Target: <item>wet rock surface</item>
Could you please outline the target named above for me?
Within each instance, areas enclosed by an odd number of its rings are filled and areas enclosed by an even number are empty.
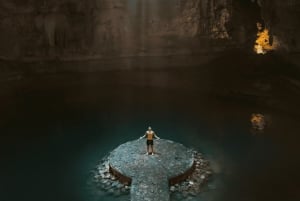
[[[97,188],[98,190],[103,191],[112,196],[116,197],[129,195],[130,191],[130,186],[128,183],[127,185],[120,182],[117,179],[109,170],[109,167],[108,156],[104,156],[101,160],[95,169],[91,172],[93,183]]]
[[[166,140],[161,140],[155,141],[155,155],[147,155],[145,150],[146,146],[144,140],[136,140],[121,145],[113,151],[107,156],[102,159],[97,167],[93,172],[93,178],[96,184],[101,190],[105,191],[114,196],[129,195],[130,193],[131,200],[177,200],[188,199],[197,196],[202,190],[204,185],[209,179],[212,173],[209,162],[204,159],[202,155],[196,151],[186,148],[181,144]],[[125,167],[120,167],[122,163]],[[130,177],[130,181],[125,179]],[[135,157],[129,156],[134,155]]]
[[[195,166],[194,170],[190,176],[189,176],[183,181],[177,184],[173,185],[170,186],[171,198],[171,200],[177,200],[188,199],[196,196],[203,191],[204,188],[206,183],[210,180],[213,172],[209,164],[209,161],[205,160],[202,154],[196,151],[194,151],[194,160]]]

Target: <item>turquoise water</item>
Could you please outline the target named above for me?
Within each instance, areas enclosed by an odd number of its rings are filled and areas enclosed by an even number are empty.
[[[215,175],[205,188],[203,193],[193,199],[204,201],[244,200],[286,200],[294,200],[298,173],[299,161],[297,155],[297,133],[300,129],[295,118],[285,113],[269,110],[250,103],[223,101],[202,91],[202,87],[196,84],[190,88],[180,81],[175,81],[179,87],[174,87],[173,83],[165,83],[158,79],[155,86],[146,84],[144,80],[133,79],[127,71],[117,73],[73,75],[46,76],[23,81],[11,86],[8,94],[1,101],[1,134],[0,201],[41,201],[115,201],[128,200],[128,196],[115,197],[94,187],[89,180],[91,171],[103,157],[120,144],[140,137],[150,124],[161,138],[170,139],[200,151],[210,161]],[[249,118],[253,111],[264,111],[273,117],[273,123],[263,134],[254,135],[250,132]],[[143,78],[148,80],[147,74],[143,74]]]

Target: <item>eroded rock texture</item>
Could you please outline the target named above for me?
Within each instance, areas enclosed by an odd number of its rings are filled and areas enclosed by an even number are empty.
[[[235,45],[252,44],[256,35],[255,24],[259,19],[263,19],[270,32],[280,38],[286,49],[293,51],[299,51],[298,37],[299,33],[299,13],[300,5],[299,1],[291,0],[287,1],[273,0],[163,0],[89,0],[83,1],[71,0],[3,0],[0,3],[0,56],[7,59],[30,58],[60,58],[79,59],[83,57],[101,58],[111,56],[164,55],[217,50],[213,46],[217,44],[208,41],[218,40],[229,41]],[[226,43],[220,45],[225,47]]]
[[[262,13],[262,17],[264,20],[266,27],[270,29],[271,34],[277,36],[281,42],[282,48],[291,52],[300,52],[300,42],[299,38],[300,30],[299,28],[300,24],[300,1],[292,0],[283,1],[277,0],[260,0],[259,3]]]

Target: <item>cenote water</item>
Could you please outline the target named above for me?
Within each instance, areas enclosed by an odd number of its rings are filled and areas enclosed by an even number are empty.
[[[100,190],[90,182],[90,172],[105,155],[124,142],[141,137],[150,124],[161,138],[173,140],[200,151],[210,162],[214,172],[213,176],[200,195],[192,199],[202,201],[249,200],[265,200],[280,201],[293,200],[297,186],[295,176],[299,175],[297,167],[299,165],[296,152],[295,133],[299,132],[298,120],[286,113],[239,101],[234,102],[218,98],[206,92],[197,75],[187,80],[188,75],[196,75],[192,69],[187,76],[180,77],[181,70],[174,70],[170,73],[163,71],[153,71],[145,72],[141,70],[133,71],[119,71],[77,74],[41,75],[1,84],[3,93],[1,103],[1,134],[0,201],[119,201],[128,200],[129,196],[116,197]],[[266,113],[272,117],[272,124],[262,133],[255,135],[251,132],[249,120],[251,113],[257,111]]]

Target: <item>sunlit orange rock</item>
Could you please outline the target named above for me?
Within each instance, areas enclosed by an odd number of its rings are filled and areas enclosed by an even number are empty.
[[[254,49],[254,51],[258,54],[265,54],[270,51],[273,50],[277,49],[278,45],[278,41],[275,36],[274,38],[273,36],[273,42],[271,45],[270,41],[270,37],[269,30],[265,28],[263,28],[262,24],[258,22],[257,25],[258,32],[257,34],[257,38],[255,42]]]

